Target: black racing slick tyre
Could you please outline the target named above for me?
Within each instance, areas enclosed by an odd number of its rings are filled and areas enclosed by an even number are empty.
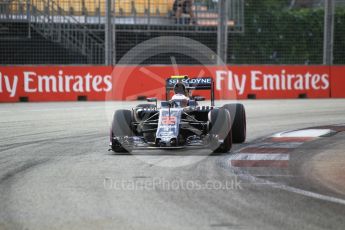
[[[212,145],[212,149],[214,153],[226,153],[230,151],[232,147],[232,139],[231,124],[231,120],[230,113],[225,109],[219,108],[221,109],[215,109],[210,111],[209,114],[209,130],[211,135],[216,135],[221,139],[223,139],[223,142],[219,145],[218,143],[214,145]]]
[[[246,114],[245,109],[243,104],[227,104],[222,107],[229,111],[230,115],[232,119],[232,137],[233,143],[244,143],[246,139]]]
[[[114,152],[123,153],[129,152],[130,151],[122,147],[122,144],[118,141],[114,141],[113,137],[122,137],[133,136],[132,125],[132,112],[129,110],[118,110],[114,113],[111,130],[112,131],[112,149]]]

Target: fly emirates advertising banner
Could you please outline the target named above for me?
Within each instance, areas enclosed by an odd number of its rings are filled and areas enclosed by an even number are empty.
[[[187,75],[191,78],[195,78],[196,83],[199,79],[209,77],[213,78],[216,99],[245,99],[249,98],[268,99],[297,98],[301,96],[311,98],[327,98],[331,96],[331,88],[337,84],[332,83],[331,67],[327,66],[177,66],[120,66],[110,67],[78,66],[22,66],[18,67],[0,66],[0,102],[18,102],[23,97],[27,101],[37,102],[44,101],[75,101],[81,97],[91,101],[118,100],[135,100],[139,97],[156,97],[160,99],[165,99],[165,87],[166,79],[176,75]],[[209,97],[209,92],[198,91],[193,94]],[[338,72],[344,72],[345,68],[339,68]]]

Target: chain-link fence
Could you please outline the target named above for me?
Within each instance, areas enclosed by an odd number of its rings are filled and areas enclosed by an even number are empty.
[[[285,0],[280,1],[268,0],[226,0],[226,10],[220,11],[219,6],[220,0],[111,0],[110,10],[107,15],[106,0],[1,0],[0,5],[0,64],[106,64],[106,51],[111,50],[114,57],[112,63],[122,61],[127,62],[123,58],[127,52],[144,41],[161,36],[178,36],[190,38],[199,42],[208,47],[212,51],[202,64],[217,64],[216,54],[221,47],[227,56],[226,62],[232,64],[323,64],[324,56],[325,0]],[[334,14],[333,64],[345,64],[345,0],[326,0],[335,2]],[[200,60],[196,60],[190,56],[179,53],[177,48],[175,54],[164,50],[146,60],[141,64],[171,64],[172,60],[178,64],[199,64]],[[220,29],[219,22],[226,22],[227,43],[219,44]],[[106,26],[108,20],[110,27]]]
[[[325,2],[320,0],[316,1],[309,0],[301,1],[267,1],[263,5],[263,1],[247,0],[245,7],[245,33],[238,35],[230,35],[228,58],[230,63],[241,64],[323,64],[324,29],[325,29],[324,19],[325,9]],[[337,0],[335,6],[334,53],[334,64],[345,64],[345,53],[344,38],[345,32],[344,9],[344,1]]]

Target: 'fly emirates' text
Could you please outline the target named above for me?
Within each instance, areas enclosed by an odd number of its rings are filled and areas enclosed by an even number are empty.
[[[23,71],[23,82],[19,84],[22,85],[25,93],[62,93],[77,92],[81,93],[86,92],[108,92],[112,90],[111,75],[104,75],[106,76],[96,75],[94,76],[88,73],[84,76],[74,75],[63,75],[63,71],[59,71],[57,76],[53,75],[39,75],[35,72]],[[12,77],[4,75],[0,71],[0,93],[7,91],[10,95],[10,97],[14,97],[16,95],[19,79],[16,75]]]
[[[110,92],[114,88],[111,75],[92,75],[89,73],[83,76],[75,75],[65,74],[60,70],[57,75],[39,75],[35,72],[31,71],[23,71],[21,78],[16,75],[12,76],[8,76],[0,72],[0,93],[8,93],[11,98],[16,95],[18,87],[23,87],[22,91],[26,93],[65,93],[74,92],[78,93],[91,92]],[[215,71],[215,80],[216,90],[221,91],[232,91],[236,90],[239,95],[243,95],[247,90],[256,91],[271,91],[275,90],[279,91],[298,90],[327,90],[330,86],[329,74],[314,74],[308,73],[294,74],[288,73],[283,69],[280,74],[268,74],[261,71],[253,70],[248,74],[237,74],[231,71]]]
[[[261,71],[252,70],[249,77],[245,74],[238,75],[231,71],[216,71],[216,90],[223,90],[224,86],[228,91],[236,90],[240,96],[246,91],[246,87],[253,91],[265,91],[280,90],[284,91],[289,90],[325,90],[330,87],[329,74],[312,74],[308,72],[304,74],[291,74],[287,73],[283,69],[280,74],[266,74]]]

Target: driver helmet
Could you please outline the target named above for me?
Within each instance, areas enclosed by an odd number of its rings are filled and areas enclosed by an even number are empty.
[[[185,84],[181,82],[179,82],[175,84],[174,89],[174,93],[177,94],[181,94],[186,96],[187,93]]]

